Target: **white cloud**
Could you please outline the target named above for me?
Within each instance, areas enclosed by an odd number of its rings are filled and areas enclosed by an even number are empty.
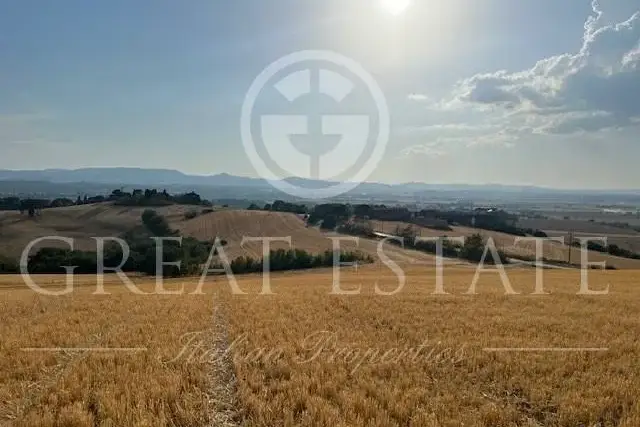
[[[578,52],[562,54],[542,59],[528,69],[516,72],[502,70],[491,73],[478,74],[462,80],[456,84],[450,97],[438,103],[447,109],[462,111],[470,109],[481,113],[502,127],[494,135],[497,140],[504,139],[506,129],[510,129],[518,135],[547,133],[568,134],[636,126],[640,117],[640,10],[625,21],[603,26],[603,12],[597,0],[592,3],[593,14],[585,21],[582,46]]]
[[[429,101],[431,99],[430,98],[423,94],[413,93],[414,94],[409,94],[407,97],[410,101],[423,102]]]
[[[408,126],[403,129],[402,134],[409,135],[428,135],[434,133],[439,135],[446,134],[450,134],[454,135],[459,134],[467,134],[490,133],[500,129],[499,125],[491,124],[474,125],[467,123],[443,123],[441,124],[437,124],[421,126]]]
[[[506,108],[528,111],[535,110],[557,114],[549,119],[563,124],[556,126],[547,126],[551,130],[557,128],[567,132],[572,129],[590,131],[629,124],[632,118],[640,116],[640,56],[637,49],[640,44],[640,12],[635,13],[627,20],[617,24],[599,27],[603,14],[597,0],[592,3],[594,14],[586,21],[582,47],[578,53],[560,55],[542,60],[530,69],[515,73],[500,72],[474,76],[459,83],[456,89],[459,100],[470,103],[497,104]],[[586,120],[591,114],[596,121]],[[576,120],[575,113],[580,117]]]
[[[423,155],[432,158],[437,158],[446,155],[446,152],[443,146],[443,143],[439,141],[434,141],[421,144],[413,145],[402,150],[400,156],[402,158],[410,157],[416,155]]]

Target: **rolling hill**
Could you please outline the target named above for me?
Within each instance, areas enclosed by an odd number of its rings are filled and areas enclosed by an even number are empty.
[[[211,240],[218,236],[228,242],[225,252],[230,259],[240,256],[262,257],[262,246],[260,242],[247,243],[241,247],[243,237],[291,237],[292,248],[301,249],[313,253],[321,252],[332,249],[331,237],[348,237],[335,233],[324,233],[314,227],[307,227],[304,220],[300,216],[291,213],[239,210],[224,210],[203,215],[193,219],[173,224],[180,230],[183,235],[197,238],[203,240]],[[392,245],[385,245],[384,250],[385,254],[395,261],[400,263],[433,262],[434,256],[416,251],[403,249]],[[377,260],[378,241],[370,239],[359,238],[358,244],[347,241],[342,243],[342,250],[348,251],[357,250],[370,255]],[[290,248],[287,242],[272,242],[272,249],[286,249]]]
[[[296,248],[312,253],[318,253],[333,249],[330,237],[340,236],[335,233],[324,233],[314,227],[307,227],[304,220],[297,215],[288,213],[244,210],[221,210],[200,215],[192,219],[185,219],[185,213],[203,209],[192,206],[173,205],[154,209],[168,220],[171,226],[183,235],[205,240],[213,240],[217,236],[226,241],[225,253],[231,260],[240,256],[262,258],[262,246],[261,242],[242,243],[244,237],[291,237],[291,247],[285,242],[272,242],[272,249]],[[146,207],[128,207],[102,203],[61,208],[47,209],[38,217],[30,218],[17,212],[0,212],[0,254],[18,258],[28,243],[33,240],[45,236],[58,236],[74,238],[75,249],[93,251],[97,248],[93,237],[117,237],[141,224],[140,218]],[[391,245],[385,245],[385,254],[395,261],[400,263],[433,262],[433,255],[404,249]],[[359,250],[377,259],[378,241],[360,238],[358,245],[349,241],[341,243],[344,251]],[[67,248],[66,243],[58,241],[46,241],[36,247],[45,246]]]
[[[44,210],[41,216],[31,218],[14,211],[8,211],[0,212],[0,253],[8,256],[19,257],[26,245],[33,240],[46,236],[58,236],[74,238],[75,244],[74,249],[83,250],[95,250],[96,246],[92,237],[105,237],[118,236],[140,224],[142,212],[147,208],[139,207],[116,206],[109,203],[84,205],[50,209]],[[183,206],[175,205],[155,209],[171,222],[179,222],[189,210],[193,210],[194,206]],[[47,241],[43,246],[59,247],[68,248],[65,242]]]
[[[285,242],[272,242],[272,249],[283,249],[294,248],[316,253],[332,249],[331,237],[340,236],[336,233],[324,233],[314,227],[307,227],[304,220],[296,214],[276,212],[237,210],[221,210],[200,215],[192,219],[185,219],[185,213],[194,210],[194,206],[173,205],[154,209],[168,220],[172,228],[179,230],[182,235],[194,237],[203,240],[211,240],[218,236],[228,242],[225,251],[230,260],[240,256],[262,257],[262,243],[256,242],[241,243],[245,237],[291,237],[291,247]],[[40,217],[30,218],[17,212],[0,212],[0,254],[18,258],[29,241],[46,236],[59,236],[75,238],[75,250],[95,250],[95,241],[91,238],[118,236],[141,224],[141,215],[146,207],[129,207],[103,203],[45,210]],[[512,256],[526,259],[535,256],[535,247],[533,243],[514,244],[515,236],[466,227],[454,227],[452,231],[441,231],[414,226],[421,236],[469,236],[477,232],[486,237],[493,237],[498,247]],[[388,244],[384,249],[385,254],[397,263],[416,263],[433,264],[433,255]],[[617,268],[640,269],[640,261],[589,251],[589,260],[593,262],[604,261]],[[378,241],[359,237],[359,243],[342,242],[342,250],[358,250],[378,259]],[[546,259],[558,261],[567,261],[569,248],[561,244],[546,243],[544,251]],[[393,234],[398,226],[408,225],[404,223],[373,221],[375,230]],[[64,242],[48,241],[37,246],[68,247]],[[573,247],[571,255],[573,263],[580,263],[580,251]],[[461,263],[456,260],[449,260],[448,263]]]

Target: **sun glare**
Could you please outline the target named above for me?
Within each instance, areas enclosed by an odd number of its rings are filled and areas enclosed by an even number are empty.
[[[400,15],[405,12],[412,2],[412,0],[379,0],[380,7],[385,11],[390,14],[396,16]]]

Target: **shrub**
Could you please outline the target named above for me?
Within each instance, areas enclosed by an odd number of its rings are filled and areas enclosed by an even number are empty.
[[[459,256],[463,259],[474,262],[479,262],[481,261],[486,247],[484,239],[480,234],[474,234],[465,240],[465,242],[460,251]],[[492,264],[496,264],[499,262],[504,264],[508,264],[508,258],[504,252],[497,250],[499,259],[494,259],[492,255],[485,258],[485,263]]]
[[[298,249],[292,250],[279,249],[270,251],[268,258],[270,267],[270,271],[280,271],[297,270],[324,267],[331,267],[334,263],[334,255],[333,251],[327,251],[321,254],[313,255],[303,250]],[[231,268],[234,274],[241,274],[263,272],[264,260],[256,260],[246,256],[240,257],[231,262]],[[340,252],[339,262],[343,263],[352,263],[357,262],[370,263],[374,262],[372,258],[359,252]]]
[[[0,255],[0,274],[10,274],[19,273],[20,269],[18,263],[11,259],[7,257]]]
[[[549,236],[544,231],[540,230],[535,230],[533,234],[534,237],[542,238],[546,238]]]
[[[461,245],[453,243],[450,241],[443,238],[443,252],[442,254],[444,257],[455,258],[459,256]],[[437,254],[437,243],[434,241],[417,241],[413,246],[414,249],[424,252],[433,254]]]
[[[395,235],[404,239],[405,244],[412,246],[418,236],[418,231],[412,225],[408,225],[403,227],[401,226],[397,226],[395,231]]]
[[[148,209],[143,212],[142,217],[142,221],[144,225],[147,229],[153,236],[162,237],[174,236],[177,234],[170,227],[166,219],[155,211],[150,209]]]
[[[331,215],[326,217],[322,220],[320,228],[324,230],[332,231],[333,230],[338,226],[338,220],[336,216]]]
[[[338,227],[338,232],[345,234],[364,237],[371,238],[375,237],[374,230],[371,222],[367,221],[360,221],[356,222],[349,222],[342,225]]]
[[[194,210],[187,212],[184,216],[186,220],[190,220],[195,218],[198,216],[198,212]]]

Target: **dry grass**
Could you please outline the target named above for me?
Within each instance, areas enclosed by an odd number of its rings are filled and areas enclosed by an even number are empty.
[[[328,270],[278,274],[272,277],[273,296],[258,295],[262,279],[256,275],[238,277],[238,284],[248,295],[231,295],[223,278],[211,279],[205,290],[208,295],[135,296],[116,283],[106,285],[111,295],[93,296],[95,277],[76,278],[80,285],[71,296],[39,297],[12,278],[0,276],[0,426],[187,426],[232,425],[237,415],[246,426],[572,426],[615,426],[634,427],[640,425],[640,405],[636,396],[640,386],[639,302],[638,271],[589,272],[590,286],[597,290],[610,282],[611,294],[597,297],[577,296],[580,271],[545,271],[545,288],[552,295],[532,297],[536,278],[533,270],[508,269],[509,278],[520,296],[505,296],[496,275],[483,274],[476,296],[463,295],[473,278],[474,269],[449,266],[445,272],[445,288],[451,295],[434,297],[435,277],[432,267],[407,266],[408,281],[403,291],[393,296],[374,296],[374,282],[389,292],[398,285],[395,275],[377,265],[342,273],[342,286],[350,290],[362,283],[362,295],[331,296],[332,276]],[[131,354],[95,353],[24,353],[19,348],[30,347],[145,347],[149,350]],[[606,352],[576,352],[488,353],[484,347],[608,347]],[[171,363],[161,363],[177,356],[185,343],[183,334],[211,330],[190,345],[196,360],[183,357]],[[220,360],[233,364],[235,373],[210,363],[210,351],[223,352],[225,342],[231,347]],[[62,285],[62,277],[37,277],[51,288]],[[137,278],[141,288],[151,291],[153,284],[149,279]],[[214,306],[213,291],[221,293]],[[174,288],[183,282],[169,282]]]

